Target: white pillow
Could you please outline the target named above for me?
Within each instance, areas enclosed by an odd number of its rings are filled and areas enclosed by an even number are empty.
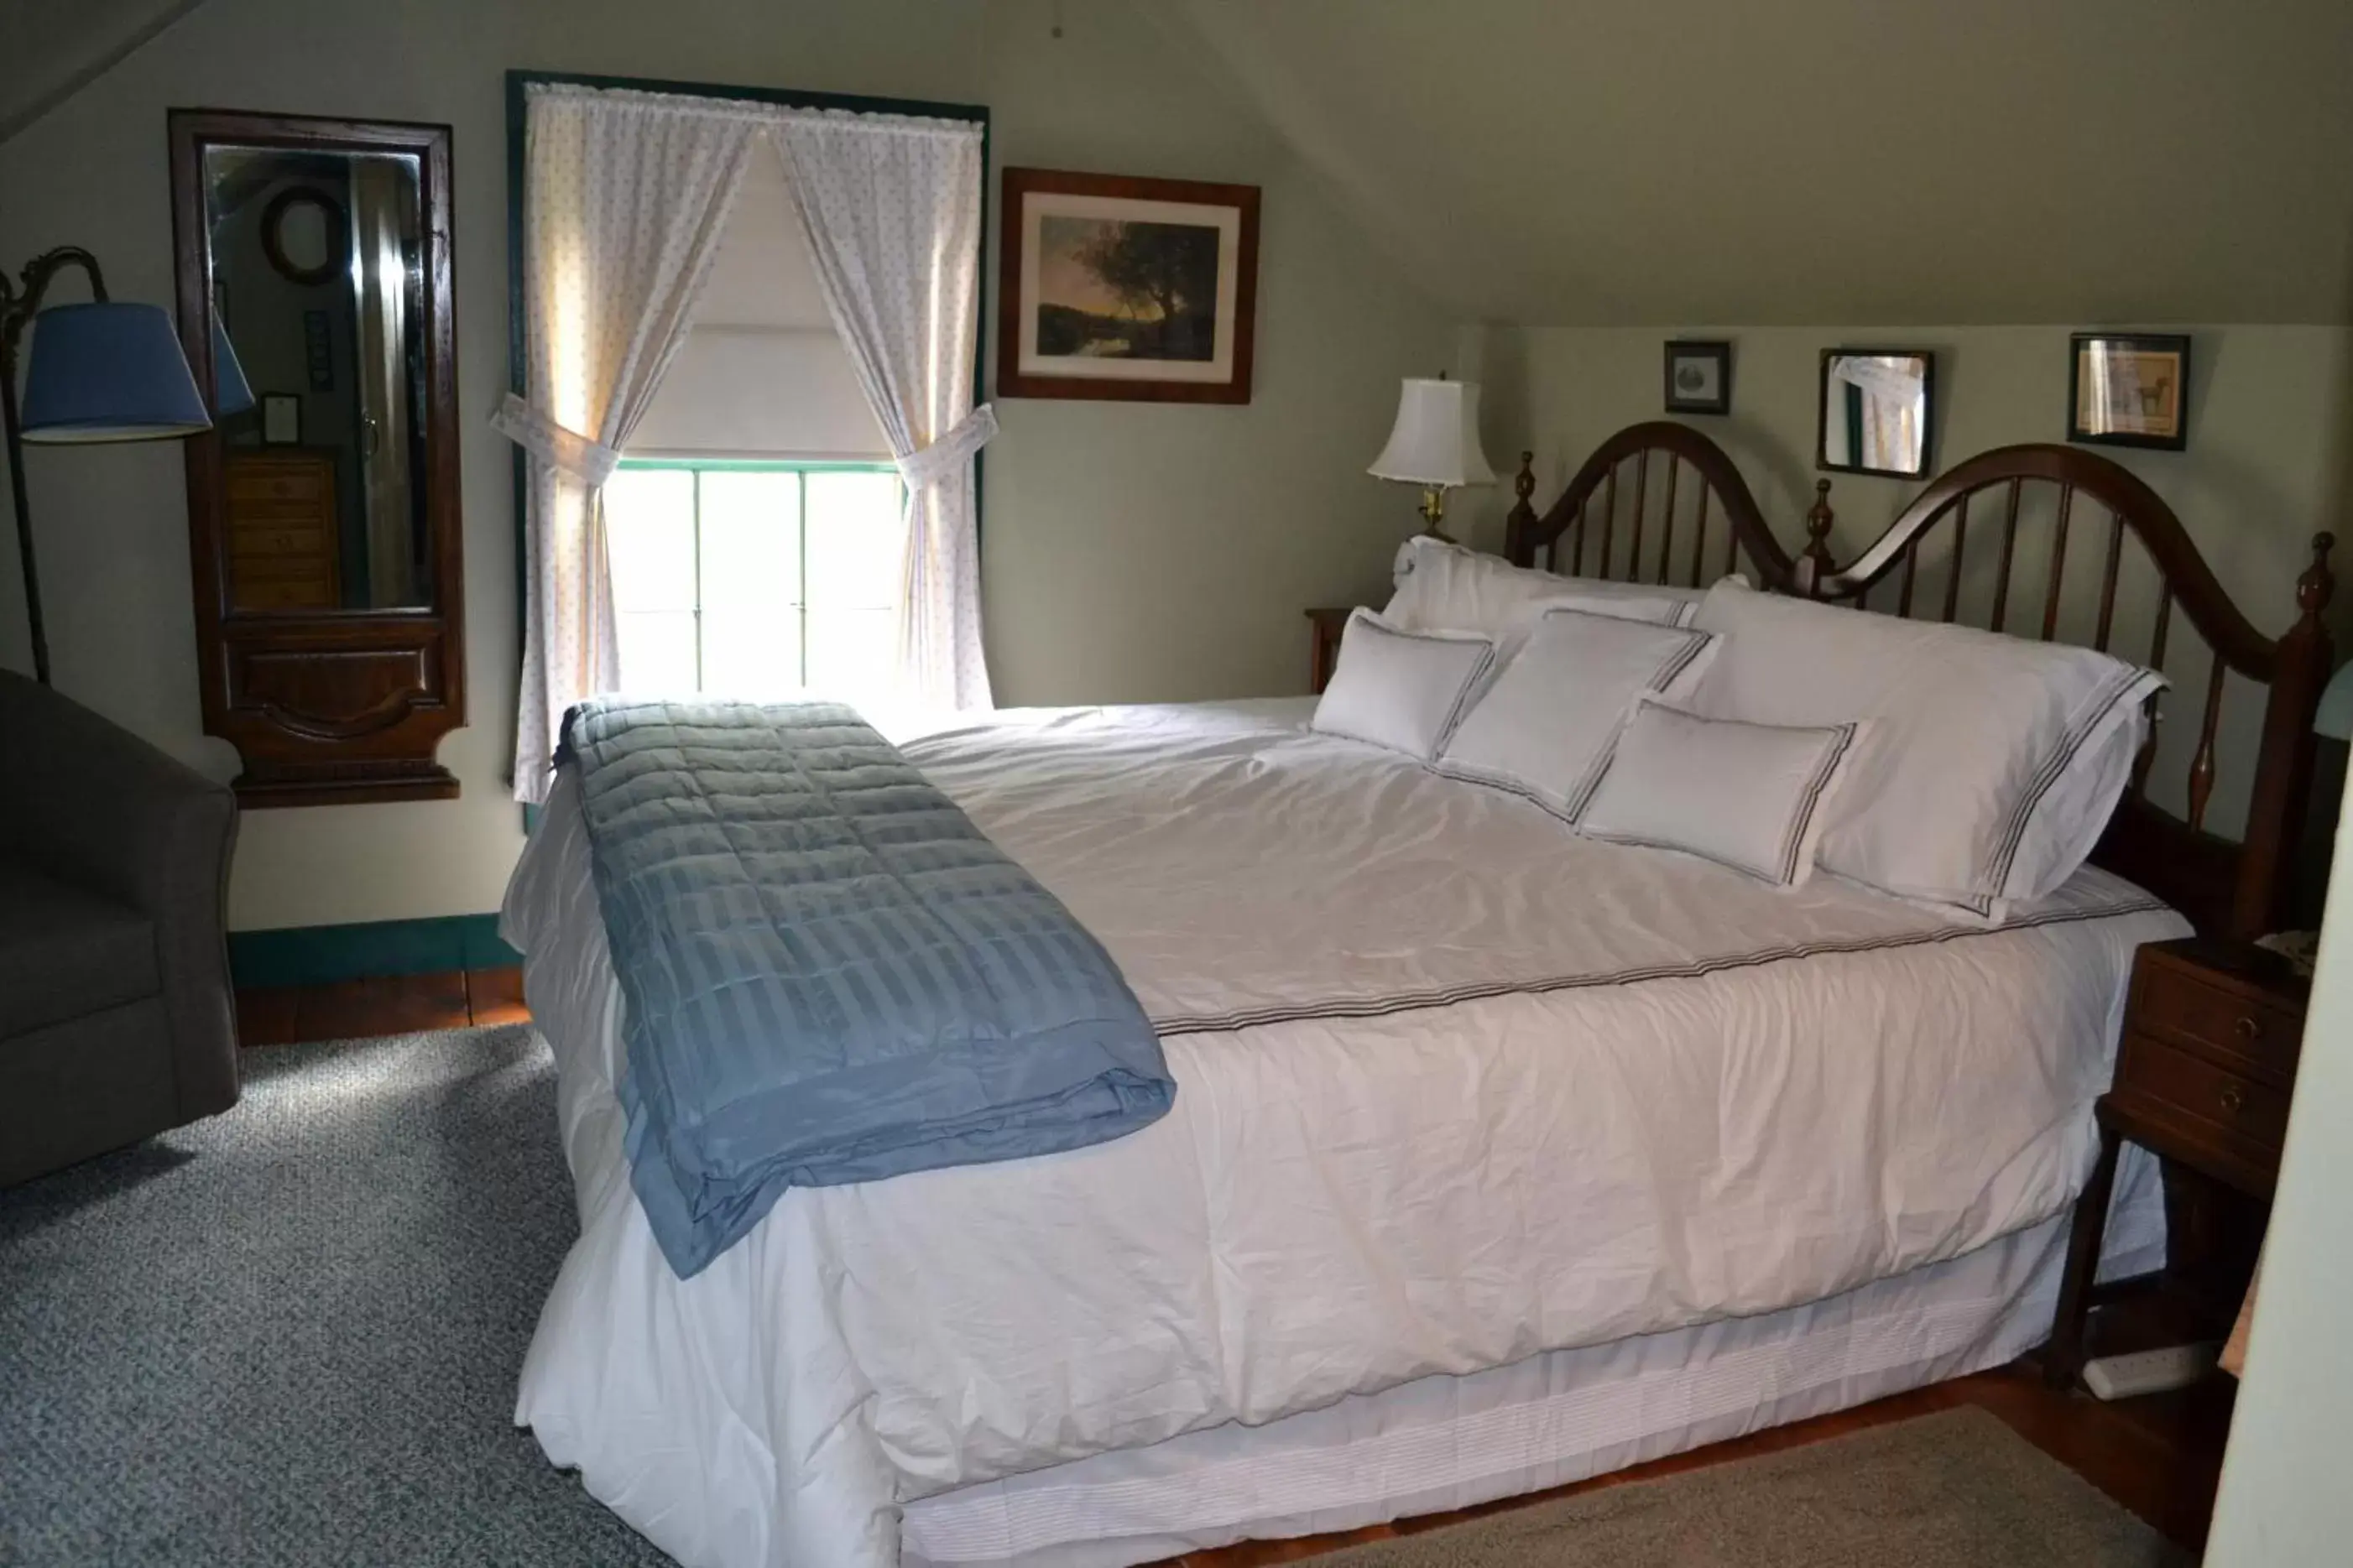
[[[1546,609],[1560,605],[1672,626],[1690,624],[1705,595],[1700,590],[1618,583],[1570,577],[1514,566],[1502,559],[1427,537],[1415,537],[1400,547],[1394,567],[1396,592],[1382,615],[1390,622],[1409,630],[1445,629],[1477,632],[1500,638],[1514,637]]]
[[[1441,750],[1495,659],[1494,643],[1486,637],[1444,632],[1409,633],[1361,607],[1353,613],[1344,629],[1337,663],[1310,722],[1314,729],[1366,742],[1429,761]]]
[[[1476,701],[1441,753],[1440,771],[1515,790],[1573,823],[1608,763],[1610,747],[1636,700],[1649,693],[1680,700],[1698,685],[1719,642],[1711,635],[1573,609],[1553,608],[1543,612],[1521,646]]]
[[[1692,705],[1706,716],[1794,725],[1873,721],[1821,844],[1824,868],[1890,892],[2000,919],[2010,903],[2055,892],[2090,855],[2126,782],[2145,729],[2144,701],[2165,683],[2162,676],[2093,650],[1896,617],[1717,584],[1694,624],[1727,638]]]
[[[1628,721],[1579,824],[1580,833],[1609,841],[1674,849],[1694,854],[1780,887],[1801,886],[1811,874],[1825,822],[1868,725],[1852,722],[1828,727],[1781,727],[1704,718],[1645,699]]]

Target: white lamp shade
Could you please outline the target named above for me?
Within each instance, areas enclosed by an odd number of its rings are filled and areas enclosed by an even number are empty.
[[[1496,477],[1482,451],[1479,432],[1479,384],[1409,377],[1403,382],[1397,420],[1387,444],[1367,471],[1375,477],[1438,489],[1493,483]]]

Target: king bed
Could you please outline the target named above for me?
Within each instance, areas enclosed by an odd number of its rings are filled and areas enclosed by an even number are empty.
[[[1533,1490],[2010,1360],[2048,1333],[2068,1209],[2094,1159],[2090,1103],[2106,1084],[2134,949],[2200,926],[2263,930],[2276,908],[2310,754],[2302,734],[2327,663],[2318,561],[2287,636],[2265,639],[2230,605],[2163,504],[2101,459],[2045,447],[1987,454],[1937,484],[1850,569],[1833,567],[1820,504],[1802,552],[1783,552],[1723,453],[1687,428],[1653,424],[1613,437],[1541,516],[1524,470],[1507,553],[1574,580],[1704,591],[1753,616],[1770,595],[1858,603],[1886,583],[1910,615],[1924,553],[1953,564],[1946,618],[1964,597],[1960,556],[1922,543],[1992,486],[2004,601],[2027,479],[2054,482],[2061,543],[2078,491],[2110,509],[2097,642],[2110,638],[2123,537],[2147,545],[2166,595],[2227,666],[2271,687],[2242,847],[2209,834],[2220,695],[2189,751],[2186,821],[2147,800],[2153,747],[2132,743],[2132,789],[2094,859],[2046,889],[1957,911],[1828,875],[1776,883],[1639,839],[1567,830],[1560,803],[1335,731],[1314,700],[1001,712],[892,735],[905,761],[1063,906],[1115,963],[1164,1051],[1174,1106],[1136,1131],[1063,1152],[784,1190],[736,1241],[691,1271],[664,1253],[634,1184],[627,1019],[577,769],[566,769],[508,893],[503,925],[559,1068],[562,1127],[582,1223],[524,1366],[516,1417],[597,1497],[686,1564],[1127,1564],[1245,1538],[1313,1533]],[[2164,1256],[2154,1168],[2126,1164],[2107,1232],[2107,1273],[2146,1271]],[[1706,588],[1719,559],[1753,574],[1767,595]]]

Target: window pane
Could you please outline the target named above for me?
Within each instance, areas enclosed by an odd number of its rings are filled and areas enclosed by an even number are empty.
[[[905,531],[896,470],[811,472],[807,477],[807,563],[809,604],[832,609],[889,609],[897,606],[902,588]]]
[[[703,650],[702,689],[711,696],[771,701],[793,700],[800,694],[800,612],[788,605],[776,605],[706,607],[702,626]]]
[[[691,611],[695,605],[693,515],[695,475],[681,469],[622,469],[614,473],[604,492],[608,552],[617,610],[623,613],[638,611]]]
[[[696,618],[691,611],[625,611],[616,614],[622,689],[631,693],[670,696],[690,695],[697,691]]]
[[[789,471],[711,470],[702,478],[702,593],[704,608],[723,605],[777,607],[799,603],[799,474]]]
[[[856,703],[888,700],[895,682],[897,612],[892,608],[842,610],[821,605],[808,611],[809,695],[813,698]]]

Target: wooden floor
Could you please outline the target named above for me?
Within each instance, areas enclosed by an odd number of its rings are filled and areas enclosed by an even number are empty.
[[[2237,1385],[2220,1373],[2188,1391],[2105,1405],[2082,1393],[2058,1394],[2045,1388],[2030,1361],[1711,1447],[1529,1498],[1306,1540],[1246,1543],[1176,1559],[1182,1568],[1244,1568],[1296,1562],[1346,1544],[1388,1538],[1540,1500],[1780,1449],[1957,1405],[1979,1405],[2189,1550],[2203,1548]],[[525,1021],[519,970],[493,969],[238,993],[240,1037],[249,1047]],[[2093,1321],[2092,1350],[2094,1354],[2145,1348],[2196,1336],[2179,1304],[2160,1293],[2105,1308]]]

